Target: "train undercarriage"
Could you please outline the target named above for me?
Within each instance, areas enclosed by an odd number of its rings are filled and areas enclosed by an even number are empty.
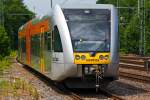
[[[113,78],[105,78],[104,75],[104,67],[106,66],[100,65],[80,65],[82,68],[82,73],[81,77],[69,78],[68,77],[65,81],[65,85],[66,83],[67,87],[72,88],[95,88],[97,92],[99,89],[100,88],[106,87],[112,80],[113,82]]]

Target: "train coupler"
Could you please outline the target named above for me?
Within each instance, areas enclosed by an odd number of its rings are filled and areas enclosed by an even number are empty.
[[[94,68],[97,68],[95,70],[96,82],[95,87],[96,85],[96,92],[98,92],[98,90],[100,87],[100,81],[102,80],[104,72],[104,68],[101,66],[96,65],[98,66]]]

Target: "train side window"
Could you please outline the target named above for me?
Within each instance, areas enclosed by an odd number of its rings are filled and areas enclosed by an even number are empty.
[[[54,30],[52,30],[52,50],[54,50]]]
[[[58,29],[56,25],[54,28],[54,35],[53,33],[54,37],[54,52],[63,52],[61,39],[60,38],[59,30]]]
[[[46,32],[44,33],[45,43],[45,50],[49,51],[50,53],[51,51],[51,43],[52,39],[51,36],[51,32]]]

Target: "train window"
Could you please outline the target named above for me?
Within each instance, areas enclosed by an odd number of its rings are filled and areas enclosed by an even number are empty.
[[[74,51],[98,51],[102,52],[109,51],[110,49],[110,30],[111,32],[110,23],[110,11],[106,9],[91,9],[87,10],[79,9],[80,10],[74,9],[65,9],[64,12],[65,17],[67,20],[67,22],[71,37],[73,45]]]
[[[26,53],[26,38],[22,38],[24,39],[21,39],[21,44],[22,52],[25,53]]]
[[[31,41],[31,51],[33,56],[38,56],[39,57],[40,56],[39,51],[40,53],[40,48],[39,50],[40,46],[40,36],[38,35],[34,35],[36,36],[32,36]]]
[[[44,36],[45,38],[45,49],[49,51],[51,51],[51,33],[50,32],[46,32]]]
[[[52,50],[54,50],[54,29],[52,32]]]
[[[60,37],[59,31],[56,25],[54,28],[54,35],[53,33],[54,37],[54,52],[63,52],[62,45]]]
[[[26,60],[26,38],[24,37],[25,38],[21,38],[20,41],[20,46],[21,50],[20,53],[22,58],[21,59],[24,63]]]

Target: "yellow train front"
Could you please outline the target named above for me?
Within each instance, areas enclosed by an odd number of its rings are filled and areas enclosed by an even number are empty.
[[[81,52],[74,53],[74,58],[75,56],[74,63],[75,64],[80,64],[81,65],[82,64],[89,65],[87,64],[92,65],[98,65],[102,64],[100,65],[105,64],[110,64],[110,52],[103,52],[105,53],[99,52],[94,51],[92,52],[86,52],[82,53],[84,52],[80,53]]]

